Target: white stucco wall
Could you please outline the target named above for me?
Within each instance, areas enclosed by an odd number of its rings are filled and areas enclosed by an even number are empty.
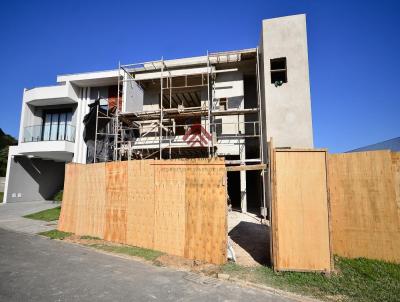
[[[215,99],[226,98],[228,103],[228,109],[233,107],[243,109],[244,107],[244,95],[243,74],[240,72],[231,72],[227,73],[222,73],[217,75],[215,86]],[[215,118],[218,122],[222,122],[222,134],[237,134],[239,129],[244,134],[244,116],[230,115],[232,116],[216,116]],[[223,155],[239,155],[241,149],[244,145],[244,139],[228,138],[218,140],[218,154]]]
[[[42,123],[42,110],[39,109],[46,106],[62,106],[69,105],[67,106],[75,105],[78,100],[78,93],[79,89],[70,83],[64,83],[64,85],[49,86],[30,89],[25,89],[23,95],[20,124],[19,138],[19,142],[23,142],[24,134],[24,128],[32,126],[41,125]]]
[[[92,102],[91,99],[90,87],[84,87],[80,89],[78,101],[78,105],[75,111],[74,117],[76,130],[75,135],[74,155],[72,161],[76,163],[80,163],[85,164],[86,160],[87,147],[83,139],[83,134],[84,128],[83,119],[85,115],[89,112],[88,104]]]
[[[264,136],[269,139],[271,136],[275,147],[313,148],[313,139],[311,107],[308,60],[307,35],[306,28],[306,19],[305,15],[296,15],[292,16],[263,20],[260,47],[259,47],[262,58],[261,73],[262,71],[263,112],[265,120],[264,123],[265,128]],[[286,57],[287,63],[287,77],[288,81],[281,86],[277,87],[271,84],[270,59]]]

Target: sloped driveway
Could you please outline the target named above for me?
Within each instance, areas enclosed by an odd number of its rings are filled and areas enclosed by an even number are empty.
[[[28,219],[22,216],[48,209],[53,208],[59,205],[50,201],[35,201],[33,202],[0,203],[0,228],[21,232],[32,234],[36,234],[39,232],[47,231],[53,229],[55,229],[57,225],[57,221],[50,222]]]

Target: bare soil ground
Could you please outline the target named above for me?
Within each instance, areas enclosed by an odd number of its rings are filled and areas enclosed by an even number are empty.
[[[181,270],[197,272],[202,272],[208,275],[216,275],[220,270],[219,266],[201,261],[196,260],[192,260],[177,256],[166,254],[162,254],[153,261],[155,264],[174,268],[178,270]],[[96,245],[100,245],[114,247],[122,247],[127,246],[122,244],[106,241],[101,239],[93,238],[83,238],[80,236],[74,234],[64,239],[64,241],[71,242],[83,245],[89,246]],[[142,261],[144,260],[139,258],[138,260]],[[132,257],[136,259],[138,257]]]
[[[254,266],[267,265],[270,263],[269,254],[269,226],[261,223],[261,218],[251,213],[243,213],[236,211],[230,211],[228,214],[228,232],[229,238],[234,250],[237,264],[244,266]],[[213,265],[204,263],[196,260],[189,260],[182,257],[164,254],[156,259],[158,264],[175,268],[194,271],[212,271],[217,270]],[[71,235],[64,240],[85,245],[89,245],[97,244],[111,246],[124,246],[124,245],[86,236],[81,237],[76,235]]]

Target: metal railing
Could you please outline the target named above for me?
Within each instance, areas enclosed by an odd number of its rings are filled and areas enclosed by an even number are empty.
[[[75,142],[75,126],[67,124],[60,124],[55,127],[51,125],[39,125],[29,126],[24,128],[23,142],[29,142],[50,141],[64,141]]]

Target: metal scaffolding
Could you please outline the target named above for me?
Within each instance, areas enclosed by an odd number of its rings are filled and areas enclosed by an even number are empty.
[[[119,63],[118,70],[118,83],[116,107],[114,111],[108,110],[105,116],[96,109],[95,161],[103,160],[96,155],[98,135],[113,136],[113,161],[119,160],[154,157],[156,154],[158,159],[178,157],[182,150],[188,147],[182,139],[184,133],[199,122],[187,123],[181,123],[183,118],[196,118],[211,136],[212,139],[203,145],[193,146],[199,157],[218,157],[218,145],[220,141],[231,139],[245,141],[246,138],[257,138],[259,146],[259,158],[245,159],[263,164],[262,121],[260,107],[260,94],[259,71],[258,49],[256,49],[256,68],[255,72],[257,81],[257,108],[242,108],[223,110],[219,109],[219,99],[215,97],[216,93],[216,80],[219,73],[230,72],[238,70],[234,68],[228,69],[217,68],[218,64],[240,62],[242,54],[240,51],[234,52],[207,53],[205,59],[195,65],[197,70],[186,74],[179,73],[174,65],[163,59],[147,62],[123,65]],[[143,85],[140,76],[149,73],[159,74],[159,102],[158,109],[144,110],[137,112],[126,112],[124,105],[126,95],[123,94],[126,83],[133,81],[139,85]],[[110,131],[100,133],[97,125],[100,118],[108,118],[111,122]],[[207,89],[206,99],[193,100],[190,89]],[[258,113],[258,120],[249,122],[241,121],[238,116]],[[228,115],[237,116],[236,122],[222,122],[216,119]],[[183,95],[189,96],[191,100],[190,105],[186,104],[175,91],[184,91]],[[235,130],[231,133],[221,133],[217,130],[227,126]],[[154,79],[150,82],[156,87]],[[198,82],[192,81],[195,76]],[[196,152],[192,152],[195,157]]]
[[[111,109],[109,100],[107,110],[96,108],[96,119],[94,145],[94,162],[111,160],[108,154],[112,155],[112,161],[154,158],[161,159],[225,156],[220,150],[223,145],[238,146],[239,154],[225,160],[228,171],[251,171],[258,170],[262,185],[262,195],[261,206],[266,209],[266,194],[265,181],[268,176],[266,166],[266,156],[264,146],[266,138],[264,133],[261,95],[259,50],[257,48],[248,50],[212,53],[207,52],[206,56],[197,58],[196,62],[179,64],[174,61],[165,61],[162,56],[161,60],[124,65],[118,64],[118,81],[116,102]],[[218,81],[220,74],[238,71],[242,60],[246,58],[252,60],[247,66],[251,66],[251,76],[255,78],[256,99],[252,101],[254,108],[245,107],[247,94],[243,93],[244,102],[239,107],[229,108],[221,105]],[[128,86],[132,82],[143,90],[141,110],[131,112],[127,110]],[[206,143],[198,142],[188,143],[185,139],[190,131],[200,125],[210,136]],[[144,108],[145,91],[158,92],[158,105],[153,98],[150,106]],[[248,158],[246,154],[248,142],[253,155]],[[107,120],[107,126],[98,127],[102,118]],[[103,139],[101,146],[103,153],[98,154],[99,139]],[[226,115],[236,117],[225,119]],[[109,148],[108,153],[103,148]],[[261,213],[266,218],[265,211]]]

